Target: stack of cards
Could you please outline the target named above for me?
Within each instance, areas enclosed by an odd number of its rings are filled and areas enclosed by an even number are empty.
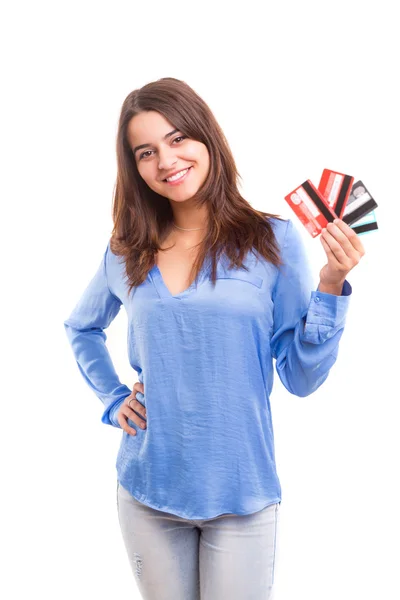
[[[377,208],[377,203],[361,181],[355,181],[352,176],[327,169],[324,169],[318,188],[313,185],[311,181],[307,180],[284,198],[310,234],[314,237],[318,236],[327,223],[339,218],[351,226],[358,235],[378,229],[374,209]]]

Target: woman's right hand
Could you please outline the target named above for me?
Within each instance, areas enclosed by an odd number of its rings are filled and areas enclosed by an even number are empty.
[[[136,382],[133,387],[132,393],[127,397],[124,400],[119,410],[117,420],[123,430],[132,435],[136,435],[136,430],[128,425],[127,420],[128,418],[144,430],[146,427],[146,421],[141,418],[137,413],[141,414],[145,420],[146,418],[146,409],[136,398],[136,392],[144,393],[144,387],[142,383]],[[131,405],[128,405],[129,401]]]

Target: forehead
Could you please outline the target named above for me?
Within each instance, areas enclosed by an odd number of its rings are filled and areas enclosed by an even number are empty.
[[[163,115],[155,111],[146,111],[134,116],[129,122],[127,130],[127,136],[130,143],[133,146],[143,143],[149,143],[163,138],[165,134],[174,129],[174,125],[167,120]]]

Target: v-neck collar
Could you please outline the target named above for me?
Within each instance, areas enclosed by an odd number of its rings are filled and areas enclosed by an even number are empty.
[[[166,285],[163,278],[160,269],[156,263],[149,272],[149,274],[161,298],[166,298],[179,299],[187,296],[197,287],[195,281],[187,288],[181,292],[177,294],[172,294],[168,287]]]
[[[165,282],[158,266],[155,262],[154,266],[150,270],[148,274],[156,289],[160,297],[166,299],[182,299],[187,297],[197,289],[211,273],[211,257],[207,256],[203,263],[199,273],[197,286],[195,280],[188,288],[177,294],[172,294]],[[217,264],[217,277],[222,274],[223,275],[227,273],[226,269],[227,269],[226,265],[228,261],[225,255],[221,255]]]

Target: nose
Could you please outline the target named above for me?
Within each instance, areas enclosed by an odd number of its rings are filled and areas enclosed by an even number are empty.
[[[175,149],[168,146],[164,148],[160,148],[159,153],[159,159],[158,164],[159,170],[169,171],[176,163],[177,159],[175,155]]]

